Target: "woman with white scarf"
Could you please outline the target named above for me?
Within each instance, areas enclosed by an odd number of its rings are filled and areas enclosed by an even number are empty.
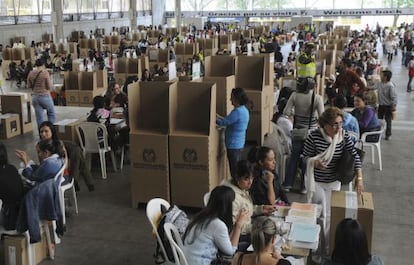
[[[331,195],[332,191],[339,191],[341,188],[341,182],[336,179],[336,164],[340,159],[345,148],[352,153],[355,158],[355,169],[356,179],[355,186],[358,193],[363,192],[363,182],[360,158],[355,149],[350,136],[342,129],[343,119],[343,112],[339,109],[335,107],[327,109],[323,112],[318,121],[320,128],[310,132],[305,142],[303,154],[307,166],[306,171],[306,185],[308,189],[307,197],[309,202],[318,203],[322,205],[322,214],[324,222],[324,229],[326,246],[328,249],[330,221],[330,217]]]

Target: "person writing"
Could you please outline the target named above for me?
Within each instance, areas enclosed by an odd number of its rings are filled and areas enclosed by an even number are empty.
[[[217,114],[217,118],[216,123],[218,126],[222,126],[226,127],[225,134],[225,141],[227,152],[228,162],[229,160],[230,173],[232,177],[235,175],[236,169],[237,161],[241,160],[242,151],[244,147],[246,136],[246,132],[250,117],[249,112],[245,105],[248,103],[248,98],[245,92],[242,88],[234,88],[231,93],[231,102],[234,108],[228,116],[222,117]]]
[[[274,246],[276,238],[276,233],[277,231],[275,222],[271,219],[262,215],[261,217],[257,217],[252,227],[252,231],[251,238],[252,244],[254,251],[251,253],[244,253],[240,252],[236,253],[232,261],[231,265],[287,265],[292,263],[282,257],[280,253],[274,251]]]
[[[240,237],[241,229],[248,219],[248,213],[246,209],[241,210],[234,225],[232,221],[232,204],[235,198],[235,193],[229,186],[218,186],[211,191],[209,200],[206,207],[201,210],[191,221],[188,226],[183,237],[184,245],[183,250],[189,264],[210,265],[216,258],[218,251],[224,255],[232,256],[236,251]]]
[[[250,239],[251,225],[251,218],[255,216],[264,214],[268,215],[272,213],[276,210],[275,206],[271,205],[254,205],[251,197],[249,193],[253,180],[253,168],[250,162],[246,160],[240,160],[237,164],[237,168],[235,177],[231,179],[231,181],[224,184],[232,188],[235,193],[235,198],[232,204],[233,214],[233,223],[235,223],[239,214],[242,209],[246,209],[248,214],[248,218],[247,222],[243,225],[239,242],[238,251],[245,251],[251,243]]]

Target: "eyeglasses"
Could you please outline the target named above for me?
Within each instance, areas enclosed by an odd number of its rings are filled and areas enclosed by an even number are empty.
[[[342,128],[343,126],[343,122],[338,122],[340,123],[335,123],[329,125],[334,129]]]

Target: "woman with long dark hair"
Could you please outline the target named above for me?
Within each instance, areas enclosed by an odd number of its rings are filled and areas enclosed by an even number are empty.
[[[325,265],[383,265],[382,260],[377,256],[371,255],[369,252],[367,239],[366,234],[361,224],[357,220],[346,218],[341,221],[336,228],[335,239],[335,243],[332,254],[331,259],[323,263]]]
[[[235,198],[235,193],[230,187],[224,186],[218,186],[211,191],[209,200],[206,207],[199,212],[189,224],[183,237],[184,245],[184,251],[188,264],[209,265],[217,256],[218,252],[227,255],[233,255],[237,248],[242,226],[246,223],[248,216],[247,210],[241,210],[236,221],[233,226],[232,213],[232,204]]]
[[[87,168],[85,160],[83,153],[79,145],[73,142],[74,141],[65,140],[60,142],[62,142],[66,150],[67,157],[69,161],[68,166],[69,176],[75,179],[75,187],[78,192],[80,190],[79,185],[79,178],[82,177],[87,185],[89,191],[93,191],[94,187],[92,177],[90,172]],[[54,141],[59,141],[57,132],[55,128],[52,123],[48,121],[44,121],[39,127],[39,135],[42,140],[47,139],[45,140],[51,139]]]

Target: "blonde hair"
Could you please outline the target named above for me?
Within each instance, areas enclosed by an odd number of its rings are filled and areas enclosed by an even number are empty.
[[[251,233],[251,237],[252,245],[255,251],[256,259],[256,264],[260,264],[260,254],[268,245],[276,234],[276,226],[273,220],[265,216],[261,216],[256,218],[256,219],[253,223]]]

